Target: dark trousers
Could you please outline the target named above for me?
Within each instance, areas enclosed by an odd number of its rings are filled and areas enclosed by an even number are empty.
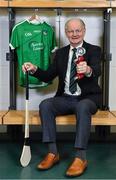
[[[75,142],[75,147],[77,148],[81,148],[85,149],[87,148],[88,140],[90,135],[91,125],[91,115],[96,113],[97,109],[97,107],[95,103],[92,100],[88,99],[79,99],[77,95],[76,97],[70,96],[60,96],[62,97],[57,97],[49,98],[41,102],[39,107],[42,126],[43,132],[43,142],[56,142],[56,122],[55,120],[56,116],[60,115],[75,114],[77,120],[76,123]]]

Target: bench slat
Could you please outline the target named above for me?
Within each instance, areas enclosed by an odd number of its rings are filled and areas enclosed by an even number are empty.
[[[92,125],[116,125],[116,116],[114,116],[111,112],[107,111],[99,111],[94,115],[92,117]],[[25,123],[25,111],[10,110],[5,116],[3,120],[3,124],[10,125],[20,125]],[[56,119],[57,126],[58,125],[74,125],[76,121],[74,115],[68,115],[64,116],[58,116]],[[41,124],[38,111],[29,111],[29,120],[31,125],[39,125]]]

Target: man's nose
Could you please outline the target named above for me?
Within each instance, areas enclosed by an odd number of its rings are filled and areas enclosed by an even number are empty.
[[[79,33],[77,31],[73,31],[73,35],[75,36]]]

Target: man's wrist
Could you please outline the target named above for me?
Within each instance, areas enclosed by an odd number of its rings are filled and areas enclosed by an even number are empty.
[[[86,77],[91,77],[92,73],[92,69],[89,65],[87,68],[87,72],[85,74]]]
[[[34,74],[37,70],[37,66],[34,66],[34,69],[28,72],[31,74]]]

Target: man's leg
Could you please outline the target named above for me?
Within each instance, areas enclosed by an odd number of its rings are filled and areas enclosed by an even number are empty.
[[[77,148],[81,148],[86,149],[88,144],[88,140],[90,135],[91,125],[91,117],[93,113],[94,115],[97,111],[97,107],[96,104],[92,101],[88,99],[84,99],[79,102],[75,108],[75,112],[77,121],[76,126],[76,132],[75,147]]]
[[[96,104],[92,101],[88,99],[84,99],[86,100],[82,100],[76,105],[75,106],[75,112],[77,121],[76,126],[76,133],[75,144],[76,152],[75,157],[72,163],[68,169],[66,173],[67,176],[78,176],[82,174],[86,168],[87,167],[86,152],[88,141],[90,133],[91,125],[91,115],[97,112],[97,108]]]
[[[69,114],[73,112],[72,111],[73,108],[71,104],[73,103],[66,97],[53,97],[55,98],[50,98],[43,101],[41,103],[39,107],[41,122],[42,122],[43,136],[43,142],[55,142],[56,140],[56,122],[55,120],[56,116],[61,115]]]
[[[56,124],[55,117],[58,115],[63,115],[72,113],[73,106],[72,108],[71,104],[70,99],[66,97],[54,97],[56,98],[51,98],[43,101],[40,105],[40,116],[42,124],[43,134],[43,142],[46,142],[48,145],[49,152],[45,158],[39,163],[38,168],[39,169],[43,170],[51,168],[51,167],[59,161],[59,155],[57,151],[56,140]]]

